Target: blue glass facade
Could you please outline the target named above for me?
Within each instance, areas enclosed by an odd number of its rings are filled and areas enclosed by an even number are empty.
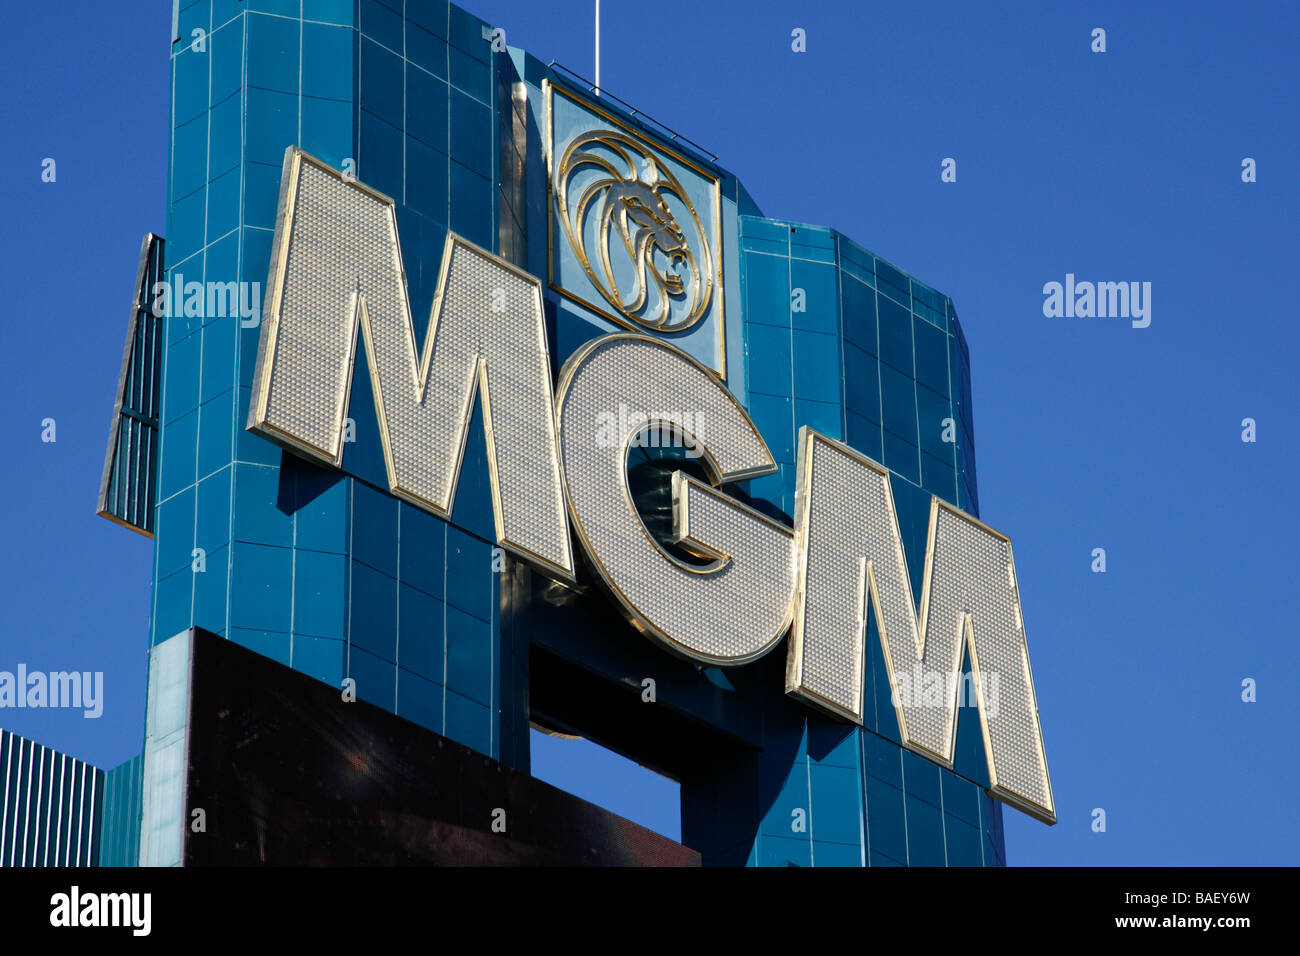
[[[861,728],[823,716],[783,694],[784,645],[755,664],[719,672],[671,658],[624,623],[598,588],[565,589],[510,561],[499,574],[481,409],[475,408],[452,517],[442,521],[390,495],[365,350],[359,348],[341,471],[309,464],[245,429],[260,332],[256,313],[186,306],[185,285],[238,283],[260,306],[264,300],[285,148],[294,144],[394,199],[417,339],[424,341],[448,229],[545,278],[551,257],[543,83],[567,81],[521,50],[493,48],[491,26],[440,0],[199,0],[179,6],[173,47],[166,271],[181,295],[165,321],[151,648],[192,626],[206,629],[337,688],[350,679],[359,698],[526,771],[530,718],[543,716],[675,775],[682,783],[683,842],[720,865],[1002,865],[1001,805],[991,799],[978,713],[962,708],[952,772],[902,748],[874,619],[867,633],[865,722]],[[685,144],[674,147],[717,180],[722,309],[716,317],[727,386],[749,410],[779,464],[778,472],[742,486],[753,506],[789,522],[794,511],[796,434],[802,424],[846,442],[889,468],[914,591],[920,595],[931,494],[978,515],[968,350],[951,301],[831,229],[765,218],[735,176]],[[103,861],[130,864],[162,812],[140,757],[114,773]],[[547,332],[557,367],[583,342],[619,327],[548,288]],[[651,712],[621,708],[653,674],[660,705]],[[662,143],[665,134],[602,98],[602,106],[628,127]],[[183,806],[170,801],[165,826],[183,819]]]
[[[598,668],[635,687],[645,673],[656,677],[659,702],[718,728],[744,742],[735,748],[715,739],[698,746],[714,754],[702,771],[688,759],[662,766],[682,781],[683,841],[702,852],[706,865],[1004,865],[1001,805],[984,793],[989,783],[977,711],[965,706],[960,710],[955,771],[944,769],[901,747],[877,625],[872,617],[867,634],[865,721],[862,730],[812,712],[782,694],[784,651],[719,678],[669,660],[632,632],[611,638],[607,623],[585,607],[566,614],[534,603],[522,613],[536,643],[570,658],[598,662]],[[794,512],[796,431],[803,424],[842,440],[889,467],[914,593],[920,594],[932,494],[978,515],[967,348],[951,301],[830,229],[738,214],[738,261],[743,297],[743,373],[727,383],[745,402],[780,467],[777,473],[747,482],[752,505],[789,523]],[[593,730],[617,747],[620,735],[606,727]]]
[[[746,374],[750,411],[779,463],[779,472],[750,482],[750,494],[788,518],[794,513],[796,435],[803,424],[846,442],[889,468],[914,592],[920,595],[931,494],[978,515],[967,348],[951,301],[831,229],[741,215],[739,260],[745,296]],[[777,704],[765,710],[765,739],[784,739],[778,756],[765,751],[749,774],[747,788],[757,792],[757,838],[748,863],[814,865],[991,865],[1004,863],[1000,805],[983,794],[988,782],[976,712],[965,707],[961,713],[955,774],[901,748],[876,621],[870,619],[867,636],[867,698],[863,731],[848,730],[832,721]],[[806,839],[790,833],[790,820],[798,809],[812,807]],[[727,812],[723,801],[711,809],[718,819]]]
[[[356,440],[347,444],[343,474],[329,473],[290,457],[244,427],[260,329],[238,316],[170,316],[164,367],[163,438],[158,516],[152,644],[196,624],[331,684],[355,679],[358,696],[509,763],[526,763],[527,714],[501,721],[518,696],[514,648],[500,643],[495,578],[490,572],[492,525],[481,417],[476,411],[452,523],[443,522],[389,496],[371,393],[358,387],[350,409]],[[284,148],[295,143],[395,199],[418,337],[425,334],[447,228],[496,249],[495,72],[481,22],[447,3],[414,3],[407,17],[380,3],[199,2],[181,9],[172,62],[173,90],[168,271],[188,281],[266,283]],[[186,44],[194,27],[209,31],[205,52]],[[357,380],[369,376],[362,355]],[[193,570],[201,548],[203,572]]]
[[[910,277],[831,229],[743,215],[740,219],[740,265],[746,298],[746,351],[750,409],[782,467],[781,473],[752,483],[751,492],[793,513],[794,447],[798,425],[807,424],[860,450],[915,486],[978,515],[967,346],[950,299]]]

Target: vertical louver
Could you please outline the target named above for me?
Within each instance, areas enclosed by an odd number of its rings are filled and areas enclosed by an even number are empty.
[[[97,864],[98,832],[104,773],[90,765],[0,729],[0,867],[61,866],[92,866]]]
[[[163,238],[148,233],[143,240],[117,394],[97,507],[98,514],[152,537],[157,484],[162,356],[162,318],[153,313],[151,291],[163,278]]]

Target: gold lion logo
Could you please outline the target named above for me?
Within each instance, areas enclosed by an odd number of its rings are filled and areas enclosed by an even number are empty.
[[[680,182],[644,146],[625,134],[607,130],[582,133],[569,144],[557,168],[555,186],[557,209],[567,237],[590,281],[621,316],[638,326],[660,332],[682,331],[696,324],[706,311],[713,291],[713,261],[707,237],[696,212]],[[670,196],[679,212],[688,214],[693,239],[698,238],[698,257],[668,202]],[[574,204],[569,189],[579,176],[586,182]],[[588,247],[589,239],[595,243],[595,256]]]

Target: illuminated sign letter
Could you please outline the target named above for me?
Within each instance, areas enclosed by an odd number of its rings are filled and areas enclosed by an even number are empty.
[[[737,665],[756,659],[774,647],[788,627],[792,607],[794,554],[792,530],[679,471],[673,477],[675,539],[708,563],[694,566],[669,553],[649,534],[634,504],[626,475],[632,441],[647,430],[667,426],[697,451],[714,486],[775,471],[776,464],[752,420],[714,374],[670,344],[638,334],[615,334],[588,342],[570,357],[561,373],[557,399],[560,440],[570,510],[578,535],[597,572],[635,626],[679,655],[710,664]],[[646,410],[640,415],[616,414],[626,407]],[[619,420],[612,436],[608,422]]]
[[[315,460],[339,468],[358,337],[364,336],[390,488],[394,494],[443,518],[450,517],[476,391],[482,397],[497,542],[555,576],[572,580],[573,563],[561,488],[541,287],[537,279],[453,234],[448,236],[423,354],[417,350],[393,202],[292,147],[286,153],[268,299],[247,427]]]
[[[937,498],[932,499],[923,589],[917,614],[887,470],[848,447],[803,426],[799,435],[796,524],[800,556],[787,674],[787,692],[842,717],[863,723],[863,648],[868,610],[876,618],[903,744],[951,769],[953,764],[964,647],[969,648],[975,698],[978,704],[992,793],[1017,808],[1053,824],[1055,817],[1010,542],[1006,537]]]
[[[742,665],[769,652],[790,631],[785,692],[840,718],[863,724],[866,622],[874,614],[903,745],[952,770],[963,689],[978,708],[992,794],[1048,823],[1056,820],[1010,543],[1004,535],[933,497],[919,609],[914,598],[887,469],[808,427],[800,428],[794,529],[721,492],[720,486],[774,472],[778,467],[755,424],[716,374],[669,342],[638,333],[609,334],[584,343],[566,360],[553,396],[540,281],[485,250],[449,233],[424,348],[418,352],[392,201],[290,146],[287,153],[248,428],[298,453],[339,468],[359,337],[365,341],[389,485],[394,494],[445,519],[450,516],[476,394],[482,400],[497,542],[562,581],[575,581],[568,517],[596,573],[633,625],[679,656],[710,665]],[[678,470],[672,475],[673,543],[697,559],[688,561],[655,538],[638,511],[627,476],[631,448],[661,443],[667,433],[702,464],[708,484]],[[965,681],[962,656],[969,651],[972,680]]]

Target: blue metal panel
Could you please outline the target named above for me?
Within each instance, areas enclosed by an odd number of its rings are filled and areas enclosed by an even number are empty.
[[[102,814],[98,835],[99,841],[97,865],[108,867],[129,867],[138,865],[142,790],[143,755],[138,755],[104,772]]]

